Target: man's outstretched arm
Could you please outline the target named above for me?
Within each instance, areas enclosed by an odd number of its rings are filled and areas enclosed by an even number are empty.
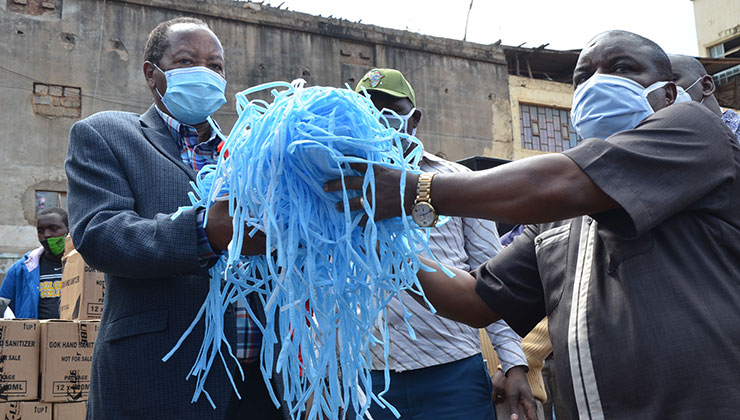
[[[519,160],[490,170],[463,174],[446,174],[438,179],[434,177],[432,203],[440,214],[494,219],[500,221],[532,224],[566,219],[585,214],[590,214],[617,208],[618,204],[608,196],[568,157],[562,154],[551,154]]]
[[[437,174],[434,178],[431,191],[432,204],[440,215],[470,217],[517,223],[537,223],[567,219],[572,217],[619,208],[618,204],[600,189],[573,160],[562,154],[550,154],[519,160],[486,171]],[[400,216],[401,207],[399,185],[402,172],[375,166],[374,170],[376,189],[376,220]],[[407,173],[404,194],[404,206],[408,215],[415,200],[418,175]],[[346,177],[345,181],[348,189],[362,190],[362,177]],[[327,191],[338,191],[342,189],[341,180],[333,180],[324,185]],[[350,200],[350,209],[354,211],[362,208],[359,198]]]
[[[476,291],[476,280],[470,273],[454,268],[446,267],[455,274],[451,279],[442,271],[437,263],[426,258],[420,257],[424,264],[436,270],[432,272],[418,270],[417,275],[426,296],[435,308],[438,315],[478,328],[485,327],[501,318],[492,311]],[[418,295],[411,293],[421,304],[425,305],[423,299]]]

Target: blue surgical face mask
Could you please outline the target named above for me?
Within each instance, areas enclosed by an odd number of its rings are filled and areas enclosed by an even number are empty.
[[[677,85],[676,87],[677,91],[676,101],[675,99],[674,103],[691,102],[692,100],[691,96],[681,87]]]
[[[196,67],[179,68],[166,71],[162,71],[157,65],[152,63],[154,67],[165,75],[167,82],[167,86],[164,96],[155,88],[163,103],[174,118],[183,123],[193,125],[203,122],[220,108],[226,102],[225,95],[226,80],[219,74],[205,67],[200,66]]]
[[[673,103],[688,102],[693,100],[691,96],[687,92],[696,85],[699,81],[703,79],[704,76],[700,77],[685,89],[677,85],[677,100]],[[703,96],[700,102],[701,104],[705,98]]]
[[[666,85],[668,81],[659,81],[646,88],[633,80],[613,75],[595,74],[576,88],[573,99],[573,105],[571,113],[571,120],[578,134],[583,138],[596,138],[605,139],[618,132],[634,128],[643,120],[654,112],[647,99],[649,93]]]
[[[409,120],[416,110],[416,108],[412,108],[406,115],[400,115],[394,112],[384,108],[381,112],[384,117],[385,117],[389,127],[406,134],[415,135],[416,127],[413,128],[410,134],[408,130],[408,126]]]
[[[415,136],[416,132],[416,127],[413,128],[409,134],[408,130],[409,120],[416,110],[416,108],[412,108],[406,115],[400,115],[391,110],[384,108],[381,112],[389,128],[392,128],[399,132]],[[410,142],[406,137],[401,139],[404,154],[408,151],[414,143]]]

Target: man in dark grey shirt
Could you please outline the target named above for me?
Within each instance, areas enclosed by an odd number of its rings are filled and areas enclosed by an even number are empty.
[[[672,105],[677,95],[667,55],[652,41],[621,31],[612,31],[596,36],[582,51],[574,75],[576,128],[594,134],[569,151],[520,160],[488,171],[466,174],[439,174],[432,179],[430,204],[441,214],[533,224],[503,252],[471,274],[457,270],[452,280],[439,271],[418,273],[426,295],[441,315],[479,327],[502,318],[522,336],[547,314],[561,391],[572,417],[584,419],[669,419],[734,418],[740,409],[740,259],[740,147],[727,126],[704,106],[694,102]],[[400,206],[399,173],[375,167],[377,218],[397,216]],[[407,175],[404,202],[408,213],[414,200],[417,175]],[[598,139],[606,126],[618,127],[625,116],[635,121]],[[361,188],[361,179],[344,178],[348,186]],[[339,182],[326,184],[329,191],[339,188]]]
[[[620,208],[559,222],[532,225],[497,257],[475,271],[476,291],[488,305],[522,335],[548,314],[558,379],[564,378],[561,391],[572,412],[582,418],[704,418],[710,412],[715,419],[735,411],[740,393],[739,368],[740,270],[738,272],[740,211],[736,197],[740,197],[740,184],[737,178],[738,150],[730,145],[734,137],[705,107],[692,103],[674,105],[644,120],[638,128],[613,135],[608,141],[586,140],[583,146],[565,152]]]

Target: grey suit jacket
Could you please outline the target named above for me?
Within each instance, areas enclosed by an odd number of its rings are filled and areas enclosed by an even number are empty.
[[[215,412],[203,395],[197,403],[191,403],[195,381],[185,379],[194,362],[203,339],[203,321],[166,364],[160,359],[172,348],[198,312],[208,291],[208,273],[200,267],[197,246],[196,211],[186,211],[173,221],[170,217],[178,208],[190,204],[187,195],[195,172],[181,161],[178,147],[153,105],[144,115],[120,112],[102,112],[78,122],[72,127],[66,164],[70,229],[74,244],[88,264],[106,273],[106,294],[100,330],[94,351],[88,419],[222,419],[232,394],[231,386],[218,359],[210,371],[206,387],[216,406]],[[235,316],[230,308],[225,320],[225,332],[233,347],[235,340]],[[235,372],[235,364],[229,361],[230,371]],[[283,387],[276,383],[279,396]]]

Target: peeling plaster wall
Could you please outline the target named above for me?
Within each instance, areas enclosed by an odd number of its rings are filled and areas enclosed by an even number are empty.
[[[740,2],[736,0],[692,0],[693,2],[698,45],[699,49],[699,55],[705,57],[709,57],[709,50],[712,46],[729,40],[736,37],[740,34]]]
[[[474,155],[505,157],[496,145],[511,144],[511,121],[506,65],[501,47],[469,43],[264,7],[256,4],[221,0],[56,0],[57,9],[36,16],[18,11],[12,0],[0,0],[0,111],[4,153],[0,157],[0,175],[4,181],[0,187],[0,254],[11,258],[37,246],[34,226],[34,189],[67,190],[63,165],[70,127],[78,118],[68,116],[74,111],[49,109],[46,99],[35,99],[38,106],[43,100],[44,114],[34,113],[34,83],[81,89],[81,118],[103,110],[118,110],[141,113],[151,104],[151,95],[142,76],[143,52],[147,34],[159,22],[178,16],[194,16],[206,21],[223,42],[226,58],[229,102],[215,115],[222,127],[230,127],[235,120],[233,93],[259,83],[303,77],[311,85],[342,86],[355,84],[370,67],[394,67],[404,72],[416,90],[418,106],[424,112],[418,134],[430,152],[442,151],[452,160]]]

